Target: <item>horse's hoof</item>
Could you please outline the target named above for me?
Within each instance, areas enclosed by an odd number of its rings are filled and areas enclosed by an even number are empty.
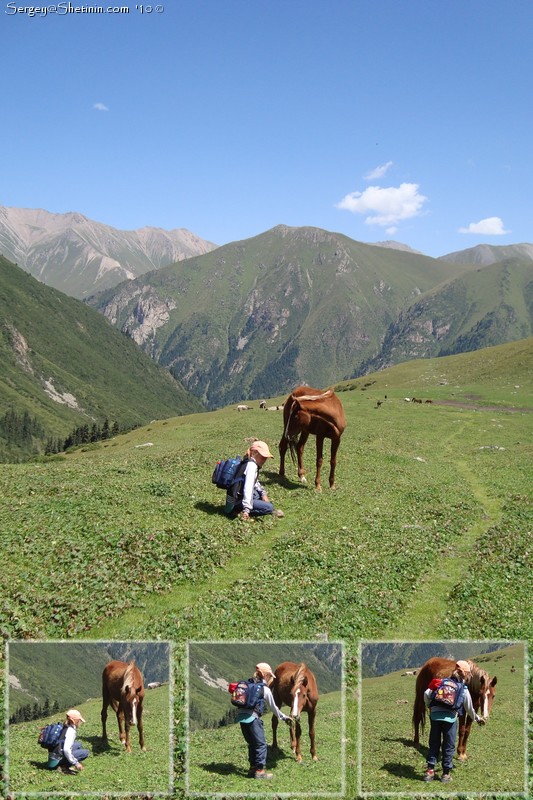
[[[301,483],[303,484],[307,484],[307,480],[305,476],[301,476],[300,479]]]
[[[314,488],[316,488],[316,492],[318,493],[322,493],[322,489],[321,485],[319,485]]]
[[[457,760],[461,762],[465,762],[467,759],[467,755],[465,754],[460,754],[462,755],[458,755]]]
[[[146,748],[144,745],[141,749],[142,752],[146,752]]]
[[[300,755],[298,756],[296,756],[296,761],[297,763],[301,763],[302,761],[302,756]]]
[[[316,762],[317,760],[318,762],[318,757],[315,755],[313,755],[312,758],[312,760]]]

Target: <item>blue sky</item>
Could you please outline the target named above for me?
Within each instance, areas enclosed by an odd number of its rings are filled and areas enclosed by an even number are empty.
[[[532,147],[533,3],[529,0],[164,0],[158,6],[115,0],[130,13],[89,14],[67,10],[100,6],[100,0],[31,3],[0,0],[0,50],[2,62],[2,124],[0,134],[0,205],[77,212],[120,229],[184,227],[218,245],[256,235],[278,224],[318,226],[368,243],[393,238],[434,257],[485,242],[497,245],[533,241]]]

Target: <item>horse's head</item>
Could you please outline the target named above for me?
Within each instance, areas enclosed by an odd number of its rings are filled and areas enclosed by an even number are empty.
[[[291,716],[298,721],[303,710],[307,704],[308,696],[308,687],[309,681],[306,672],[306,668],[304,664],[300,664],[298,670],[291,676],[290,681],[291,707]]]
[[[132,661],[125,672],[121,690],[121,704],[125,714],[126,722],[130,725],[137,725],[137,714],[140,703],[141,704],[144,694],[144,689],[141,675]]]
[[[497,677],[490,678],[489,674],[470,661],[472,671],[469,680],[467,681],[475,708],[479,705],[479,713],[485,720],[489,718],[490,712],[496,692]]]
[[[497,678],[496,676],[489,681],[489,676],[480,676],[480,715],[485,719],[489,719],[490,712],[494,699],[496,691]]]

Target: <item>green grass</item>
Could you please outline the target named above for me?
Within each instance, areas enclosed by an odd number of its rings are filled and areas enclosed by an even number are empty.
[[[379,678],[362,679],[361,694],[362,743],[361,748],[362,764],[361,791],[378,794],[388,792],[405,793],[440,792],[447,794],[474,792],[487,794],[520,793],[525,791],[525,768],[526,754],[524,720],[524,646],[519,644],[488,655],[476,660],[490,675],[498,677],[497,692],[488,723],[482,728],[474,724],[467,745],[468,760],[462,764],[455,758],[451,787],[441,787],[440,783],[428,787],[421,781],[426,764],[429,724],[427,719],[420,752],[413,748],[411,719],[415,689],[415,677],[401,677],[401,670]],[[511,665],[516,665],[516,672],[511,673]],[[442,775],[439,761],[438,776]]]
[[[103,795],[114,793],[168,794],[171,790],[172,772],[172,759],[170,749],[170,710],[168,685],[146,693],[143,715],[146,752],[141,752],[136,728],[131,728],[131,740],[132,752],[128,755],[119,740],[118,727],[114,713],[109,709],[107,728],[109,740],[106,746],[101,739],[101,701],[96,700],[80,705],[79,709],[87,722],[79,727],[77,738],[90,752],[82,771],[73,776],[45,769],[48,754],[36,743],[40,728],[48,722],[53,722],[62,718],[57,716],[41,720],[13,725],[9,727],[8,792],[20,795],[45,792],[78,794],[93,793]]]
[[[290,747],[289,730],[282,722],[278,728],[279,751],[273,752],[269,746],[267,769],[273,772],[275,778],[266,784],[259,784],[245,776],[249,768],[246,744],[238,724],[212,730],[196,731],[190,734],[188,758],[187,787],[190,793],[204,794],[221,793],[225,795],[263,792],[275,797],[280,794],[329,795],[341,795],[344,785],[344,773],[342,717],[342,697],[339,691],[321,696],[317,707],[316,727],[317,733],[316,743],[318,762],[313,762],[310,756],[306,714],[302,715],[302,731],[301,746],[303,761],[297,764]],[[270,712],[263,718],[267,743],[272,743],[271,716]]]
[[[182,792],[186,743],[183,707],[185,692],[185,643],[189,640],[312,640],[323,634],[346,643],[348,797],[356,792],[357,769],[355,688],[358,638],[388,639],[399,629],[406,639],[464,638],[531,639],[530,553],[533,437],[531,342],[455,357],[405,365],[348,384],[341,395],[348,423],[339,452],[335,492],[315,493],[311,483],[302,487],[290,462],[286,483],[277,478],[277,458],[263,470],[263,479],[275,504],[285,510],[285,518],[248,523],[227,519],[222,513],[224,495],[209,482],[215,459],[244,452],[250,435],[266,439],[274,453],[282,428],[281,413],[252,411],[239,415],[234,408],[158,422],[59,461],[38,464],[4,465],[0,468],[0,540],[10,559],[0,573],[1,625],[5,637],[170,639],[175,642],[177,792]],[[314,469],[314,441],[306,449],[305,463],[312,477]],[[404,396],[432,398],[433,404],[405,403]],[[437,404],[457,398],[475,409]]]

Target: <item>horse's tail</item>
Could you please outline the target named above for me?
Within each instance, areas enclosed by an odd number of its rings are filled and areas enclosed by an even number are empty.
[[[420,737],[424,730],[426,717],[426,707],[424,701],[424,684],[421,670],[418,674],[416,684],[416,692],[413,707],[412,723],[414,731],[414,745],[418,748]]]
[[[292,393],[286,403],[284,408],[285,424],[283,436],[288,444],[292,462],[295,464],[297,461],[296,436],[290,436],[289,431],[292,418],[299,408],[298,400]]]

